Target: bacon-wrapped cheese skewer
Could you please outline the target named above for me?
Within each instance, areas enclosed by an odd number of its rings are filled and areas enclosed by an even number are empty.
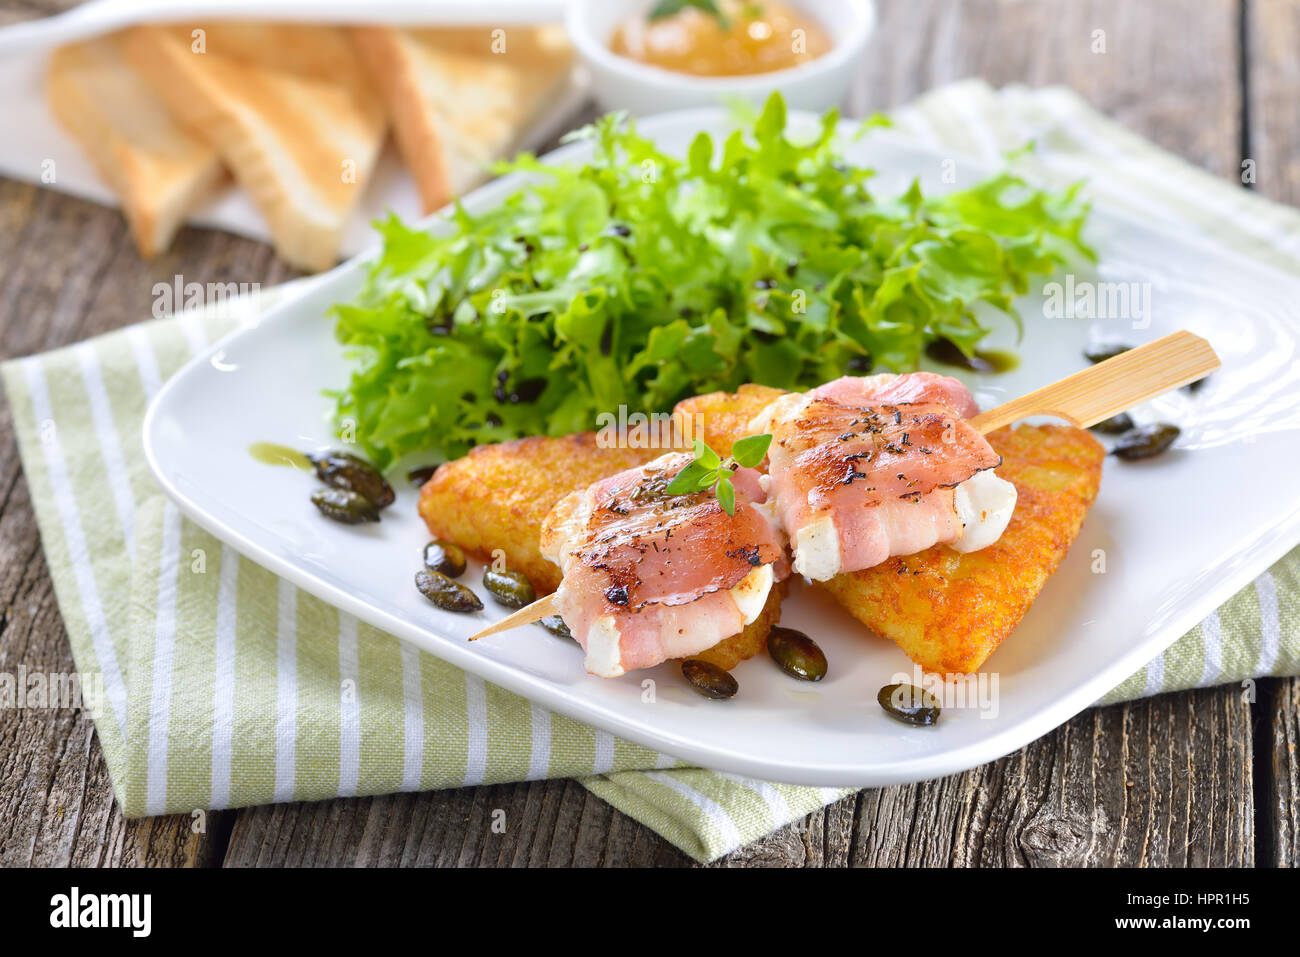
[[[770,492],[792,550],[794,571],[819,581],[879,564],[892,556],[913,554],[943,542],[960,551],[975,551],[997,541],[1016,507],[1016,487],[993,474],[1001,459],[980,433],[963,420],[979,411],[967,388],[955,379],[926,372],[898,376],[844,377],[801,394],[783,395],[755,417],[749,428],[774,435],[769,451]]]
[[[1001,538],[1016,504],[1015,488],[993,474],[1001,459],[980,436],[1032,415],[1053,415],[1084,429],[1154,396],[1202,378],[1221,365],[1209,343],[1192,333],[1176,332],[979,414],[966,388],[954,379],[922,373],[838,379],[802,395],[745,385],[736,395],[714,393],[678,404],[677,414],[712,416],[709,431],[721,447],[754,466],[767,450],[768,478],[744,468],[734,472],[737,526],[718,525],[728,544],[711,579],[709,561],[718,561],[718,541],[706,531],[690,550],[700,564],[681,580],[666,581],[683,570],[664,561],[650,589],[637,571],[637,542],[654,546],[669,537],[659,519],[610,534],[594,506],[613,503],[612,513],[631,515],[618,496],[665,504],[666,481],[691,462],[686,454],[669,455],[569,497],[547,517],[546,554],[576,576],[561,613],[582,637],[590,671],[612,675],[669,658],[694,654],[747,618],[749,590],[766,592],[786,574],[778,532],[749,524],[751,509],[761,517],[774,512],[789,533],[798,571],[820,581],[835,577],[841,601],[865,622],[878,620],[853,603],[879,601],[839,574],[870,568],[888,558],[944,543],[960,551],[978,551]],[[470,637],[477,639],[555,614],[556,596],[549,595]],[[975,651],[966,648],[955,658],[960,670],[975,670],[1009,628]],[[1055,566],[1078,525],[1065,519],[1054,534]],[[635,582],[624,606],[622,588],[589,601],[590,587],[619,585],[618,575]],[[703,491],[680,497],[682,508],[708,507],[727,513]],[[759,438],[768,444],[751,459],[736,454],[740,444]],[[700,629],[680,609],[707,611],[712,623]],[[604,561],[598,549],[615,545],[616,563]],[[664,525],[691,527],[685,512]],[[1096,493],[1095,469],[1087,501]],[[917,652],[896,638],[918,662]],[[1021,469],[1020,481],[1034,487]]]
[[[766,508],[765,478],[754,468],[737,468],[730,477],[736,492],[734,514],[728,514],[710,491],[668,496],[665,491],[670,481],[693,460],[688,453],[669,453],[647,464],[621,472],[561,500],[542,524],[541,552],[562,568],[563,580],[554,597],[554,606],[586,653],[586,670],[603,678],[696,654],[741,631],[761,613],[773,584],[789,574],[781,537]]]

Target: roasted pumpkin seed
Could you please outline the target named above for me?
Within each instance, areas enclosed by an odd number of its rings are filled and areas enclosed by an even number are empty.
[[[827,669],[826,657],[816,642],[803,632],[777,625],[770,630],[767,639],[767,649],[773,660],[789,675],[806,681],[819,681],[825,677]]]
[[[539,624],[547,630],[560,637],[565,638],[576,643],[576,639],[560,615],[552,615],[539,620]]]
[[[436,606],[446,611],[463,613],[481,610],[484,605],[473,591],[438,571],[425,569],[416,573],[415,582],[417,589]]]
[[[317,489],[311,496],[311,500],[321,513],[332,520],[347,524],[357,524],[380,521],[379,510],[373,502],[361,495],[346,489],[334,487]]]
[[[1106,434],[1121,434],[1135,427],[1135,423],[1127,413],[1120,413],[1110,418],[1106,419],[1091,426],[1092,430]]]
[[[454,544],[437,540],[432,540],[425,546],[424,555],[424,564],[426,568],[439,572],[453,578],[458,578],[466,569],[467,561],[464,552]]]
[[[435,474],[439,467],[438,464],[424,466],[410,469],[407,476],[410,483],[417,487],[423,486]]]
[[[529,580],[521,573],[509,570],[497,571],[490,566],[484,570],[483,585],[497,602],[507,607],[522,608],[532,603],[536,597],[535,589]]]
[[[326,484],[336,488],[352,491],[371,501],[380,509],[393,503],[395,496],[393,489],[374,466],[357,456],[342,451],[331,451],[307,456],[315,468],[318,478]]]
[[[1083,354],[1089,361],[1095,364],[1117,356],[1131,350],[1134,347],[1120,343],[1112,342],[1094,344],[1085,348]]]
[[[738,684],[735,678],[727,671],[711,663],[698,659],[685,659],[680,666],[684,677],[693,689],[703,696],[717,700],[730,699],[738,692]]]
[[[1154,423],[1148,425],[1140,426],[1123,433],[1112,448],[1112,453],[1125,460],[1138,460],[1153,457],[1167,450],[1180,435],[1180,428],[1166,423]]]
[[[913,685],[898,683],[884,686],[878,693],[877,698],[879,704],[890,715],[900,721],[915,726],[932,726],[938,721],[941,710],[940,706],[933,696],[923,689]]]

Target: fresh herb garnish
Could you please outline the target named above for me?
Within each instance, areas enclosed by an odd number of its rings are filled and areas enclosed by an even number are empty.
[[[724,460],[702,440],[697,438],[694,444],[694,459],[676,475],[664,490],[664,495],[684,495],[712,489],[719,503],[729,516],[735,513],[735,492],[731,474],[739,467],[756,468],[762,461],[772,440],[770,433],[742,438],[733,444],[731,455]]]
[[[843,162],[836,146],[837,115],[828,112],[812,139],[788,136],[784,101],[775,93],[747,131],[735,130],[720,143],[700,132],[683,157],[665,153],[618,116],[605,117],[571,137],[591,140],[594,156],[582,165],[547,166],[526,155],[498,169],[526,175],[519,188],[497,205],[473,214],[458,207],[433,229],[405,225],[394,217],[377,224],[384,245],[357,297],[332,309],[338,338],[353,363],[350,381],[336,393],[336,420],[381,469],[409,452],[461,455],[474,445],[533,435],[562,435],[594,428],[599,414],[619,409],[664,413],[683,397],[755,383],[793,390],[828,381],[852,369],[914,370],[926,344],[943,336],[970,353],[987,332],[988,305],[1013,315],[1012,297],[1027,291],[1031,276],[1050,272],[1085,248],[1079,238],[1086,212],[1076,187],[1049,194],[1007,171],[967,189],[925,197],[916,183],[898,198],[879,198],[868,189],[873,171]]]
[[[730,20],[723,11],[715,0],[660,0],[647,14],[647,19],[652,22],[673,16],[687,8],[693,8],[715,18],[720,28],[724,31],[730,29]]]

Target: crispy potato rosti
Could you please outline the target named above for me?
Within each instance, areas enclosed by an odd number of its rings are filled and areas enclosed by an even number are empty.
[[[1087,431],[1067,426],[1023,426],[1001,429],[987,436],[992,447],[1004,457],[997,473],[1017,486],[1018,500],[1013,517],[998,543],[967,555],[940,545],[911,556],[892,558],[877,567],[839,576],[821,585],[850,613],[877,633],[894,641],[923,669],[943,673],[976,672],[1021,619],[1068,551],[1098,490],[1105,449]]]
[[[1019,497],[1013,519],[997,544],[965,556],[943,545],[821,584],[853,615],[877,633],[896,642],[918,665],[935,672],[972,672],[978,669],[1021,619],[1072,543],[1098,490],[1104,450],[1087,431],[1063,426],[1023,426],[991,433],[989,443],[1004,457],[997,473],[1016,485]],[[655,458],[659,450],[605,449],[591,433],[558,439],[535,438],[477,448],[466,457],[442,467],[421,491],[420,512],[434,535],[452,541],[483,561],[502,548],[509,566],[527,574],[542,595],[559,586],[559,569],[540,555],[538,540],[542,519],[562,496],[612,473]],[[718,392],[683,400],[673,412],[678,417],[690,416],[692,432],[725,457],[736,440],[748,434],[748,422],[782,390],[746,384],[734,394]],[[764,650],[768,630],[778,621],[785,587],[775,588],[761,616],[743,632],[696,656],[726,669]]]
[[[661,453],[656,450],[600,447],[593,432],[559,438],[536,437],[475,448],[465,457],[442,466],[420,491],[419,512],[433,536],[455,543],[479,560],[490,561],[494,550],[503,550],[508,567],[528,575],[540,596],[555,591],[561,579],[560,568],[540,555],[539,536],[543,518],[562,497],[617,472],[651,460]]]
[[[656,458],[663,450],[600,448],[593,432],[560,438],[533,438],[475,448],[468,456],[442,466],[421,490],[419,512],[434,536],[454,543],[480,560],[489,561],[495,548],[504,551],[508,567],[526,573],[540,595],[554,591],[560,583],[560,569],[541,555],[538,544],[543,519],[563,496],[616,472]],[[742,632],[695,656],[728,670],[764,650],[769,629],[780,619],[780,606],[788,586],[784,582],[773,587],[761,615]]]
[[[740,633],[724,640],[706,651],[692,656],[730,671],[741,662],[756,655],[765,650],[767,637],[771,629],[780,619],[782,602],[788,590],[788,579],[773,586],[763,610],[758,617]]]
[[[848,611],[879,634],[893,640],[920,666],[938,672],[975,672],[1019,622],[1071,545],[1098,490],[1104,450],[1087,431],[1063,426],[1024,426],[996,431],[987,438],[1004,460],[997,473],[1017,486],[1018,500],[1014,515],[999,542],[986,549],[964,555],[942,545],[822,584]],[[675,409],[675,416],[695,416],[696,433],[723,456],[735,441],[749,433],[748,422],[782,390],[747,384],[733,394],[719,392],[683,400]]]
[[[784,394],[783,390],[760,385],[746,384],[739,387],[738,393],[716,392],[689,398],[677,403],[673,415],[684,422],[679,428],[683,433],[702,439],[721,456],[729,455],[734,442],[748,435],[748,422],[774,400]]]

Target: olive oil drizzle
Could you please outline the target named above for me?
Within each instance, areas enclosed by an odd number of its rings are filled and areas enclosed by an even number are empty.
[[[248,453],[257,461],[263,464],[274,466],[285,466],[295,468],[301,471],[310,472],[314,470],[314,466],[304,453],[286,446],[269,442],[254,442],[248,446]]]
[[[1012,371],[1020,365],[1019,357],[1010,351],[1002,350],[978,350],[969,358],[949,339],[937,339],[927,345],[925,351],[927,356],[934,361],[981,374],[998,374]]]

